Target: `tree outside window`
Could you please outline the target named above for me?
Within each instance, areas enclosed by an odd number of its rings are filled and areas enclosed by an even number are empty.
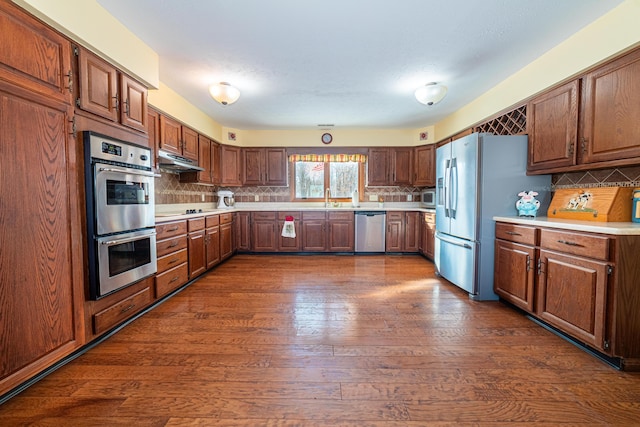
[[[294,200],[324,200],[325,194],[325,190],[329,187],[332,200],[341,199],[350,199],[354,190],[361,190],[360,176],[363,163],[355,162],[313,162],[299,161],[293,163],[294,167]]]

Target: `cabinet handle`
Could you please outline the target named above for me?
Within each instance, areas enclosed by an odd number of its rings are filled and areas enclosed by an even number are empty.
[[[178,280],[179,278],[179,276],[176,276],[172,278],[169,282],[170,283],[172,283]]]
[[[529,272],[531,268],[531,260],[529,255],[527,255],[526,260],[526,271]]]
[[[117,111],[119,110],[119,98],[117,93],[114,97],[112,97],[115,101],[114,109]]]
[[[516,232],[511,231],[507,231],[504,233],[509,235],[516,236],[521,236],[521,234]]]
[[[128,97],[124,102],[125,107],[125,111],[124,111],[126,116],[129,116],[130,112]]]
[[[569,142],[568,145],[568,157],[572,157],[574,153],[574,142]]]
[[[168,247],[168,248],[172,248],[177,246],[178,244],[178,242],[176,241],[172,242]]]
[[[542,262],[540,258],[538,258],[537,263],[537,274],[540,275],[542,274]]]
[[[170,232],[176,231],[180,228],[177,226],[174,227],[166,230],[168,232]]]
[[[588,139],[582,136],[581,143],[582,152],[585,153],[587,152],[587,147]]]
[[[70,93],[74,92],[73,91],[73,72],[74,71],[70,70],[69,71],[66,75],[67,78],[68,76],[68,85],[67,87]]]
[[[565,244],[570,246],[574,246],[581,247],[584,246],[580,244],[575,242],[562,240],[557,240],[558,243]]]
[[[169,264],[172,264],[179,261],[179,258],[176,258],[171,260],[167,263]]]
[[[135,304],[131,304],[127,307],[122,309],[120,313],[121,313],[121,314],[126,312],[134,308],[135,306]]]
[[[75,139],[76,135],[77,128],[76,125],[76,119],[75,114],[69,122],[70,124],[71,122],[71,136],[72,134]]]

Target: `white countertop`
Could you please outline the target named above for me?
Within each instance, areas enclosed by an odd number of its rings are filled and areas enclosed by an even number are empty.
[[[640,235],[640,223],[628,222],[607,222],[585,221],[565,219],[560,219],[544,217],[531,218],[514,216],[496,216],[492,218],[496,221],[516,224],[546,227],[568,230],[589,232],[598,233],[602,233],[614,235]]]
[[[217,209],[216,205],[203,203],[199,204],[188,204],[156,205],[156,222],[170,221],[174,220],[196,218],[201,216],[231,212],[252,211],[316,211],[320,210],[325,211],[410,211],[429,212],[434,213],[436,209],[428,209],[422,208],[418,202],[389,202],[385,203],[381,206],[376,202],[372,203],[364,202],[358,207],[354,207],[349,203],[342,203],[337,207],[325,207],[323,202],[313,202],[266,203],[263,202],[259,203],[237,203],[233,208],[223,209]],[[185,214],[187,209],[203,210],[194,214]]]

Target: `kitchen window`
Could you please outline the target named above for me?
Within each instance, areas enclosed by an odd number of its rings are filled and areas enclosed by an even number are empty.
[[[362,155],[292,155],[289,159],[292,165],[292,201],[324,201],[326,189],[330,189],[330,198],[334,201],[350,201],[354,190],[358,190],[362,195],[364,184],[364,168],[366,157]]]

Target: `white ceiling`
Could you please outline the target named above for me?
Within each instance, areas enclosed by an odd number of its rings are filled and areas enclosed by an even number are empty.
[[[313,129],[319,124],[335,124],[335,128],[418,128],[431,125],[460,108],[622,2],[617,0],[212,0],[97,0],[100,4],[160,55],[160,80],[222,125],[239,129]],[[448,85],[448,94],[440,103],[430,107],[418,103],[412,94],[417,87],[432,81]],[[224,107],[209,98],[208,85],[226,80],[240,89],[241,97],[235,104]]]

